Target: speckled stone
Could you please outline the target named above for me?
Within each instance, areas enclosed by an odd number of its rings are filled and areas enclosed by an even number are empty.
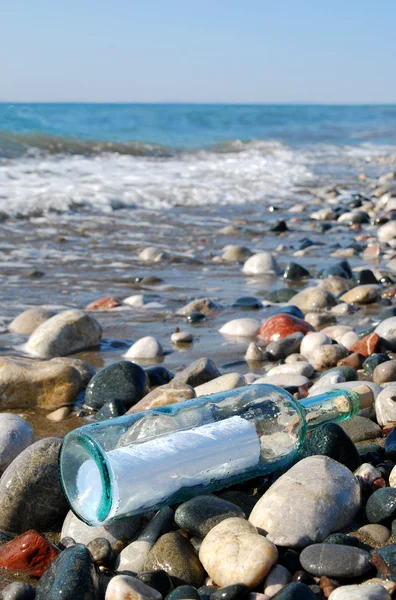
[[[177,509],[175,513],[175,521],[177,525],[191,534],[203,537],[207,535],[212,528],[225,519],[232,517],[244,517],[243,511],[236,505],[212,495],[199,496],[181,504]]]
[[[313,367],[317,370],[328,369],[336,366],[339,360],[346,357],[348,353],[347,349],[343,346],[338,344],[331,345],[327,345],[321,346],[315,349],[310,356],[310,361]]]
[[[49,529],[66,514],[68,507],[66,500],[61,490],[58,471],[58,456],[62,440],[55,438],[46,438],[31,445],[18,455],[6,470],[0,480],[0,530],[12,533],[22,533],[30,529],[45,531]]]
[[[95,538],[88,543],[87,547],[91,554],[95,562],[99,565],[105,565],[109,564],[113,554],[112,547],[108,539],[104,538]]]
[[[350,438],[338,424],[334,423],[327,423],[315,429],[314,429],[306,439],[303,447],[299,455],[300,460],[309,456],[320,455],[327,456],[346,466],[353,472],[360,466],[360,458],[356,447]]]
[[[321,544],[314,544],[304,549],[300,555],[300,560],[303,567],[307,572],[315,576],[320,576],[325,575],[329,577],[354,578],[367,573],[371,567],[369,552],[350,546],[335,544],[323,543]]]
[[[167,384],[162,385],[152,390],[131,408],[128,410],[128,414],[141,411],[160,407],[192,399],[196,397],[196,394],[193,388],[189,385],[181,383],[177,381],[173,380]]]
[[[192,546],[188,540],[177,532],[170,532],[160,537],[149,553],[148,557],[145,564],[145,570],[165,570],[170,576],[179,578],[186,583],[195,587],[199,587],[202,583],[204,578],[204,572],[201,564],[198,559]]]
[[[396,488],[382,488],[375,491],[368,499],[366,507],[366,515],[369,522],[379,524],[389,523],[396,518]]]
[[[340,424],[340,425],[345,432],[351,439],[354,443],[371,439],[377,438],[381,436],[381,430],[379,426],[368,418],[360,416],[356,416],[346,421]]]
[[[378,524],[368,524],[359,528],[358,533],[362,533],[364,537],[368,536],[374,542],[379,545],[385,544],[389,539],[391,535],[391,531],[385,526]]]
[[[86,390],[84,403],[91,408],[100,409],[106,402],[117,399],[121,400],[124,404],[126,408],[133,406],[148,392],[148,378],[146,372],[139,365],[126,361],[120,361],[107,366],[102,369],[93,377],[88,385]]]

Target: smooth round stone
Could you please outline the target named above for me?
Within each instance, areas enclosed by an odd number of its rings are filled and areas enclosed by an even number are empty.
[[[391,220],[386,223],[378,228],[377,233],[378,240],[381,242],[387,242],[385,243],[392,241],[396,236],[396,222]]]
[[[150,387],[161,386],[169,383],[173,378],[174,374],[167,369],[167,368],[162,365],[153,365],[145,369],[148,378]]]
[[[352,210],[354,211],[344,213],[337,219],[338,223],[344,223],[348,225],[359,224],[366,224],[370,222],[370,218],[366,212],[357,210]]]
[[[343,294],[340,298],[341,301],[350,304],[369,304],[377,301],[380,297],[381,287],[377,284],[369,284],[365,285],[359,285],[355,287]]]
[[[206,315],[200,312],[198,312],[194,311],[194,312],[189,313],[186,318],[188,323],[195,324],[201,322],[205,320],[206,320]]]
[[[348,275],[344,269],[339,265],[332,265],[332,266],[325,268],[321,273],[320,278],[325,279],[331,276],[335,276],[340,277],[347,279]]]
[[[0,413],[0,475],[20,453],[34,442],[35,436],[33,430],[28,422],[20,416],[9,413]]]
[[[328,336],[320,332],[308,332],[305,336],[301,343],[300,349],[300,353],[304,356],[309,360],[310,355],[318,348],[325,345],[332,345],[332,340]]]
[[[349,332],[348,332],[343,336],[341,340],[341,344],[349,350],[351,350],[354,345],[358,344],[359,340],[359,337],[356,332],[352,331],[351,331]]]
[[[26,310],[18,315],[9,325],[8,328],[10,332],[23,335],[31,335],[35,329],[44,322],[55,315],[55,311],[39,307]]]
[[[120,540],[130,540],[135,534],[139,528],[140,524],[140,517],[131,517],[110,523],[106,526],[100,526],[94,527],[88,525],[82,521],[71,511],[69,511],[64,521],[60,535],[61,539],[69,537],[79,544],[87,545],[93,540],[100,538],[104,538],[108,540],[112,546]]]
[[[226,519],[211,529],[203,541],[199,553],[199,558],[204,568],[212,580],[221,587],[232,585],[238,583],[244,583],[249,589],[253,589],[261,583],[277,560],[278,554],[276,547],[265,537],[259,534],[254,526],[244,519],[234,517]]]
[[[302,361],[303,362],[307,361],[306,360],[305,357],[298,353],[294,353],[285,358],[285,363],[288,364],[289,364]]]
[[[309,271],[297,263],[291,261],[285,268],[283,276],[285,280],[292,281],[298,281],[310,277]]]
[[[290,288],[280,288],[267,293],[264,297],[265,300],[270,302],[279,303],[287,302],[297,294],[297,291]]]
[[[314,329],[305,321],[294,316],[282,313],[268,318],[262,325],[259,332],[259,335],[265,343],[269,344],[271,342],[276,341],[282,338],[286,338],[292,334],[300,332],[305,334]]]
[[[277,314],[290,314],[301,319],[304,319],[304,314],[298,307],[291,304],[292,305],[285,305],[278,308],[274,310],[271,310],[271,314],[268,316],[273,316]]]
[[[21,582],[13,582],[5,587],[2,591],[2,600],[34,600],[35,596],[35,590],[29,584]]]
[[[358,380],[358,374],[355,369],[349,366],[342,365],[338,365],[338,366],[331,369],[332,370],[327,371],[327,374],[340,373],[343,378],[344,382],[354,382]],[[325,379],[326,373],[325,373],[320,376],[321,381]]]
[[[318,312],[331,307],[337,304],[336,298],[329,292],[322,287],[316,286],[318,287],[309,287],[295,295],[289,302],[301,309],[304,313],[311,312]]]
[[[367,358],[363,363],[362,368],[365,374],[372,377],[374,371],[376,367],[384,362],[389,361],[390,359],[387,354],[381,353],[376,353],[378,354],[373,354]]]
[[[105,600],[162,600],[161,594],[156,590],[150,587],[138,579],[128,575],[120,574],[111,579],[106,589]]]
[[[271,598],[272,597],[289,583],[291,582],[292,578],[291,573],[283,566],[277,563],[271,570],[267,576],[264,582],[263,589],[264,594]]]
[[[314,369],[317,370],[328,369],[336,366],[339,361],[344,358],[348,355],[348,351],[344,346],[337,344],[327,345],[321,346],[315,349],[310,356],[310,361]]]
[[[158,570],[154,571],[147,571],[138,573],[136,577],[141,581],[155,590],[157,590],[164,598],[174,589],[174,585],[170,576],[163,570]]]
[[[373,272],[369,269],[363,269],[359,271],[358,271],[355,276],[357,285],[377,284],[378,282]]]
[[[392,317],[382,321],[375,329],[374,332],[380,336],[382,344],[384,344],[389,350],[396,351],[396,317]]]
[[[261,301],[254,297],[249,296],[245,296],[245,297],[238,298],[233,304],[232,306],[236,308],[240,308],[248,310],[261,309],[263,306]]]
[[[196,397],[196,393],[192,387],[184,383],[180,383],[176,380],[173,380],[167,384],[157,387],[147,394],[143,398],[127,411],[127,414],[160,407],[185,401]]]
[[[21,452],[12,462],[4,472],[0,480],[0,530],[9,533],[22,533],[30,529],[46,531],[67,513],[67,503],[60,486],[58,467],[58,456],[62,440],[55,438],[45,438],[34,443]]]
[[[71,413],[73,409],[69,406],[65,406],[59,408],[52,412],[47,414],[46,417],[49,420],[55,422],[60,422],[67,418]]]
[[[167,254],[159,249],[154,247],[145,247],[139,254],[139,258],[145,262],[159,262],[168,258]]]
[[[304,549],[300,555],[300,560],[303,567],[307,572],[315,576],[320,576],[325,575],[329,577],[354,578],[362,575],[368,572],[371,567],[370,556],[368,552],[351,546],[324,543],[322,544],[314,544]]]
[[[300,460],[309,456],[320,455],[327,456],[346,466],[353,472],[360,466],[360,458],[356,447],[352,441],[340,426],[335,423],[327,423],[315,429],[314,429],[306,439],[299,456]]]
[[[358,585],[341,586],[335,589],[329,596],[329,600],[391,600],[391,597],[389,593],[382,585],[376,584],[362,584]]]
[[[342,338],[344,334],[350,331],[353,331],[353,328],[351,326],[343,325],[335,324],[337,325],[331,325],[322,329],[320,333],[327,335],[330,338],[338,343],[341,343]]]
[[[220,307],[208,297],[200,297],[202,298],[197,298],[189,302],[177,311],[176,315],[187,316],[193,313],[201,313],[205,316],[209,315],[216,309]]]
[[[227,373],[223,375],[206,383],[200,385],[195,388],[195,392],[197,397],[208,395],[216,393],[223,392],[235,389],[241,387],[245,386],[247,384],[246,380],[243,376],[238,373]]]
[[[199,496],[181,504],[177,509],[175,513],[175,521],[178,526],[191,534],[203,537],[207,535],[212,528],[225,519],[232,517],[244,517],[243,511],[236,505],[215,496],[208,495],[206,496]]]
[[[396,382],[396,360],[390,360],[380,364],[374,369],[373,376],[373,380],[376,384],[381,385],[385,383],[392,382]]]
[[[365,536],[369,536],[376,544],[382,545],[386,543],[389,539],[391,535],[390,530],[386,527],[382,525],[378,524],[369,524],[363,526],[359,528],[358,532]]]
[[[35,600],[56,600],[61,597],[64,600],[92,600],[97,597],[99,586],[99,574],[91,555],[87,548],[81,544],[77,544],[62,551],[49,567],[39,580],[36,589],[36,595]]]
[[[279,374],[278,375],[266,376],[261,377],[257,379],[253,382],[253,385],[258,384],[267,384],[281,387],[290,390],[296,391],[295,388],[303,387],[310,383],[310,380],[306,377],[301,375]]]
[[[207,358],[201,358],[194,361],[186,368],[175,374],[174,383],[183,383],[195,387],[220,376],[221,374],[212,360]]]
[[[358,538],[353,536],[337,532],[339,533],[334,533],[329,535],[323,542],[325,544],[331,544],[336,545],[349,546],[359,548],[361,547],[361,543]]]
[[[120,361],[103,368],[93,377],[87,387],[84,402],[89,407],[95,409],[99,409],[107,402],[117,399],[122,401],[127,409],[132,406],[145,396],[148,390],[148,377],[145,371],[140,366],[128,361]]]
[[[45,321],[34,330],[25,346],[25,351],[33,356],[40,358],[50,358],[60,356],[65,356],[100,344],[102,336],[102,331],[101,327],[96,319],[80,310],[72,309],[58,314]]]
[[[166,596],[166,600],[200,600],[200,596],[197,590],[193,586],[185,585],[180,585],[176,589],[172,591]]]
[[[218,588],[216,586],[210,585],[203,585],[205,586],[201,586],[198,590],[201,600],[210,600],[210,598],[211,594],[215,592]]]
[[[227,245],[223,250],[221,257],[222,260],[228,262],[240,261],[241,262],[246,261],[253,253],[246,247],[238,245]]]
[[[73,538],[69,537],[65,537],[60,539],[59,546],[62,550],[68,547],[70,547],[76,545],[76,541]]]
[[[259,331],[260,327],[260,323],[256,319],[248,318],[241,318],[229,321],[222,326],[219,330],[219,332],[225,335],[231,336],[246,337],[256,337]]]
[[[95,562],[100,565],[108,564],[112,557],[113,551],[110,542],[105,538],[95,538],[88,543],[87,547],[91,554]]]
[[[357,415],[347,421],[344,422],[340,425],[354,443],[377,438],[381,436],[381,430],[379,426],[368,418]]]
[[[266,373],[266,377],[271,377],[281,375],[303,376],[308,378],[312,376],[314,373],[313,367],[308,362],[304,361],[301,361],[293,363],[287,363],[273,367]]]
[[[394,463],[396,463],[396,428],[393,428],[386,438],[385,443],[385,451],[387,458],[393,462]]]
[[[322,541],[331,533],[349,525],[353,520],[360,507],[361,499],[359,482],[347,467],[326,456],[310,456],[300,461],[275,481],[256,504],[249,518],[253,525],[268,532],[267,539],[279,546],[294,548],[304,547],[313,543]]]
[[[134,359],[153,359],[158,357],[163,356],[164,352],[161,344],[155,337],[151,336],[146,336],[136,341],[128,350],[124,355],[125,358]]]
[[[381,311],[379,315],[376,317],[377,321],[381,322],[386,319],[396,316],[396,306],[392,306],[390,307],[385,309]]]
[[[249,589],[245,584],[239,583],[220,588],[212,593],[209,600],[247,600],[249,596]]]
[[[369,522],[377,524],[388,523],[396,518],[396,488],[382,488],[375,491],[368,499],[366,507],[366,516]]]
[[[375,480],[381,478],[382,476],[381,472],[375,467],[370,463],[363,463],[354,472],[355,476],[359,477],[367,481],[371,486]]]
[[[267,252],[263,252],[254,255],[248,258],[244,264],[242,269],[244,274],[249,275],[258,275],[262,274],[271,273],[277,274],[279,272],[279,268],[275,259],[271,253]]]
[[[310,324],[314,330],[318,331],[329,325],[329,323],[334,323],[336,318],[332,315],[331,310],[326,312],[310,312],[306,313],[305,318],[306,322]]]
[[[268,357],[272,360],[278,360],[286,358],[291,354],[295,354],[299,351],[301,343],[304,337],[304,333],[298,332],[285,337],[275,341],[267,345],[266,349],[266,353]]]
[[[274,596],[271,598],[274,600],[317,600],[317,597],[313,591],[308,586],[303,583],[297,582],[293,582],[288,584]]]
[[[389,486],[393,488],[396,488],[396,465],[392,470],[389,476]]]
[[[386,576],[386,579],[389,579],[394,582],[396,581],[396,545],[392,544],[383,547],[376,550],[376,552],[384,561],[388,567],[390,571]],[[377,576],[384,580],[383,573],[382,575],[379,569]],[[392,522],[392,535],[394,536],[396,531]]]
[[[120,399],[115,399],[110,401],[103,405],[101,409],[96,413],[94,417],[95,421],[103,421],[111,419],[116,418],[125,414],[126,410],[124,403]]]
[[[171,532],[161,536],[150,551],[144,566],[144,570],[155,570],[160,569],[165,571],[172,577],[176,577],[197,588],[202,584],[204,577],[204,572],[201,564],[197,557],[193,548],[189,541],[177,532]]]
[[[191,333],[187,332],[179,331],[181,332],[174,332],[171,336],[171,342],[175,344],[184,344],[191,343],[193,340],[193,336]]]
[[[320,377],[309,390],[309,395],[316,395],[317,393],[321,393],[322,388],[328,386],[336,385],[336,384],[345,382],[345,377],[341,372],[331,369],[323,373]],[[341,385],[337,387],[342,387]]]
[[[337,297],[351,289],[353,284],[350,280],[343,277],[337,276],[330,276],[325,279],[321,280],[319,285],[330,293]]]

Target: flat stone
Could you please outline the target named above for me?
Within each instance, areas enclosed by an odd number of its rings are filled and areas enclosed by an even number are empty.
[[[351,439],[354,443],[377,438],[381,436],[381,430],[379,426],[368,418],[360,416],[354,416],[354,417],[340,424],[340,425],[345,432]]]
[[[295,305],[305,313],[310,312],[320,312],[320,311],[331,307],[337,304],[336,297],[322,287],[316,286],[318,287],[310,287],[300,292],[292,298],[292,304]]]
[[[35,439],[33,430],[28,422],[18,415],[7,413],[0,413],[0,475],[22,451],[33,443]]]
[[[204,572],[201,564],[192,546],[188,540],[177,532],[170,532],[160,537],[151,550],[145,564],[145,570],[164,570],[171,576],[182,580],[186,583],[195,587],[199,587],[202,583],[204,578]]]
[[[391,544],[378,549],[374,552],[372,552],[373,560],[374,563],[374,557],[378,554],[385,563],[385,565],[389,569],[383,569],[384,565],[377,566],[377,576],[382,579],[386,579],[395,582],[396,580],[396,544]],[[395,531],[394,526],[392,523],[392,533],[394,537]],[[386,578],[384,575],[384,570],[386,570]]]
[[[262,302],[255,297],[249,296],[244,296],[239,298],[234,302],[232,306],[236,308],[239,308],[249,310],[254,310],[261,309],[263,306]]]
[[[127,575],[120,574],[111,579],[106,590],[105,600],[162,600],[162,595],[156,590],[134,577]]]
[[[263,252],[254,255],[248,258],[244,264],[242,270],[245,275],[258,275],[262,274],[271,273],[277,274],[279,272],[279,268],[275,259],[271,253],[267,252]]]
[[[203,540],[199,553],[200,560],[206,571],[213,581],[221,587],[232,585],[236,583],[242,583],[252,589],[261,583],[277,560],[278,554],[276,547],[267,539],[263,536],[258,534],[256,528],[249,522],[237,517],[233,517],[223,521],[214,527]]]
[[[359,483],[350,470],[327,456],[311,456],[302,460],[277,479],[257,503],[252,512],[249,519],[255,526],[267,532],[267,538],[277,545],[295,548],[304,547],[310,544],[322,541],[331,533],[349,525],[359,509],[361,500]],[[289,498],[293,498],[292,504]]]
[[[166,252],[162,251],[158,248],[152,247],[145,247],[139,254],[139,259],[145,262],[160,262],[169,258]]]
[[[8,328],[10,332],[23,335],[31,335],[35,329],[45,321],[56,314],[54,311],[40,307],[37,307],[26,310],[18,315],[9,325]]]
[[[266,352],[267,356],[269,356],[271,360],[279,360],[287,358],[289,355],[294,354],[299,352],[301,343],[304,338],[304,333],[298,332],[290,335],[284,338],[279,339],[268,344],[266,348]]]
[[[128,410],[128,414],[141,411],[186,401],[196,397],[196,391],[189,385],[172,380],[170,383],[157,387],[146,395],[136,404]]]
[[[369,304],[377,301],[380,297],[381,287],[377,284],[368,284],[364,285],[359,285],[355,287],[348,291],[340,297],[340,301],[350,304]]]
[[[256,337],[260,329],[260,323],[256,319],[248,318],[242,318],[229,321],[222,326],[219,330],[219,332],[225,335],[231,336],[244,337]]]
[[[324,543],[320,544],[314,544],[304,549],[300,555],[300,562],[304,569],[309,573],[316,576],[320,576],[325,575],[329,577],[354,578],[366,574],[371,568],[370,555],[366,551],[350,546],[335,544]]]
[[[227,373],[215,379],[211,380],[211,381],[196,387],[195,390],[196,396],[199,397],[216,393],[223,392],[235,389],[241,387],[245,386],[247,383],[244,377],[238,373]]]
[[[46,538],[35,530],[29,530],[0,547],[0,566],[8,570],[22,572],[32,576],[40,577],[46,570],[59,552],[54,546],[50,544]]]
[[[222,261],[231,262],[237,261],[242,262],[247,260],[253,254],[247,247],[238,245],[227,245],[223,250],[221,257]]]
[[[157,358],[163,356],[164,352],[163,348],[159,341],[155,337],[151,336],[146,336],[136,341],[127,351],[123,356],[130,359],[142,359],[144,360]]]
[[[327,456],[344,465],[353,472],[360,466],[360,458],[357,450],[354,444],[350,438],[338,424],[334,423],[327,423],[316,428],[306,437],[305,442],[299,455],[299,460],[311,456],[320,455]]]
[[[382,545],[386,543],[389,539],[391,535],[391,531],[385,526],[380,524],[369,524],[363,526],[359,528],[358,532],[362,534],[366,537],[367,536],[377,544]]]
[[[104,538],[108,540],[112,546],[121,540],[127,541],[132,539],[138,530],[141,522],[140,517],[131,517],[113,522],[105,526],[98,526],[94,527],[88,525],[82,521],[70,510],[67,514],[62,526],[60,538],[70,538],[74,539],[76,543],[86,545],[96,538]]]
[[[343,346],[339,344],[334,344],[328,345],[321,346],[315,349],[310,356],[310,362],[315,370],[319,370],[328,369],[336,366],[339,361],[344,358],[348,355],[348,350]]]
[[[381,343],[388,349],[392,351],[396,351],[396,317],[391,317],[380,322],[378,326],[375,328],[374,332],[379,335],[381,339]]]
[[[93,301],[86,306],[84,310],[90,311],[103,310],[107,310],[115,308],[121,305],[115,297],[111,296],[105,296],[107,297],[102,297]]]
[[[35,600],[67,600],[97,600],[99,588],[99,574],[91,555],[87,548],[81,544],[77,544],[62,551],[59,555],[52,563],[40,579],[36,588],[36,595]]]
[[[300,375],[293,375],[286,373],[287,374],[267,375],[259,378],[254,381],[253,384],[268,384],[285,388],[286,389],[304,387],[311,382],[307,377]]]
[[[354,585],[340,586],[333,591],[329,596],[329,600],[391,600],[391,597],[388,591],[382,586],[378,584],[356,584]]]
[[[35,407],[48,409],[52,410],[74,402],[79,392],[85,385],[80,373],[74,366],[66,362],[62,362],[56,359],[42,362],[33,361],[28,359],[5,358],[0,358],[0,408],[14,408]]]
[[[259,332],[259,335],[265,343],[269,344],[269,343],[289,336],[292,334],[300,332],[305,334],[314,329],[305,321],[296,317],[283,313],[281,313],[268,318],[262,325]]]
[[[304,361],[299,361],[294,363],[287,363],[273,367],[268,371],[267,370],[266,376],[268,377],[280,375],[300,375],[310,378],[314,373],[312,366],[308,362]]]
[[[381,385],[385,383],[392,382],[396,382],[396,360],[390,360],[380,364],[374,369],[373,376],[373,380],[376,384]]]
[[[171,336],[171,342],[174,344],[184,344],[191,343],[193,340],[193,336],[191,333],[187,332],[179,331],[181,332],[174,332]]]
[[[175,515],[175,521],[178,526],[191,534],[203,537],[207,535],[212,528],[222,521],[231,517],[244,517],[244,513],[237,505],[212,495],[199,496],[181,504],[176,510]]]
[[[3,474],[0,480],[0,530],[14,534],[22,533],[30,529],[45,531],[49,529],[65,515],[68,509],[66,500],[61,489],[58,470],[58,456],[62,440],[55,438],[46,438],[32,444],[20,453],[9,466]]]
[[[221,375],[214,363],[211,359],[205,358],[201,358],[196,360],[183,370],[176,373],[174,380],[174,382],[183,383],[187,384],[195,388],[200,385],[218,377]]]
[[[84,402],[88,407],[95,409],[101,408],[106,402],[118,399],[122,401],[127,408],[134,406],[140,400],[145,396],[148,390],[148,377],[145,371],[140,366],[128,361],[120,361],[107,366],[100,370],[92,379],[88,385],[86,390]]]

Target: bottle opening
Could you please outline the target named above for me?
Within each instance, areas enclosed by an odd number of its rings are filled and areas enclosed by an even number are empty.
[[[72,509],[80,519],[90,525],[97,525],[105,520],[110,510],[112,500],[110,476],[106,459],[98,444],[90,437],[86,435],[72,435],[66,437],[63,443],[59,458],[60,477],[63,491]]]

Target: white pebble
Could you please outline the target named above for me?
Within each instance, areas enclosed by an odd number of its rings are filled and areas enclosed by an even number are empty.
[[[254,255],[248,258],[244,264],[242,269],[244,274],[249,275],[255,275],[269,273],[273,273],[277,274],[279,271],[279,269],[276,261],[272,254],[268,252],[263,252]]]
[[[162,595],[157,590],[137,579],[128,575],[117,575],[111,579],[106,589],[105,600],[162,600]]]
[[[344,346],[349,350],[359,341],[359,337],[356,332],[352,331],[349,331],[342,336],[340,344]]]
[[[279,375],[301,375],[305,377],[310,377],[314,374],[314,370],[312,366],[307,362],[301,362],[287,363],[276,366],[272,368],[266,373],[266,377],[271,377]]]
[[[389,593],[383,586],[376,584],[362,584],[358,585],[349,585],[336,588],[329,596],[329,600],[391,600],[391,597]]]
[[[193,341],[193,337],[191,333],[187,332],[179,331],[181,332],[174,332],[171,336],[171,342],[175,344],[182,343],[190,343]]]
[[[301,343],[300,349],[300,353],[308,359],[315,349],[319,347],[324,345],[331,344],[332,340],[326,335],[321,332],[308,332],[303,339]]]
[[[242,318],[229,321],[222,326],[219,331],[220,333],[231,336],[246,337],[256,337],[259,331],[260,327],[260,323],[258,320],[251,318]]]
[[[375,401],[375,407],[376,419],[379,425],[389,427],[393,427],[396,423],[396,383],[392,382],[383,388],[381,392],[378,395]]]
[[[24,419],[17,415],[9,413],[0,413],[0,475],[21,452],[35,441],[35,435],[29,423]]]
[[[150,359],[159,357],[163,355],[163,349],[159,341],[155,337],[151,336],[146,336],[141,338],[134,343],[123,356],[126,358],[135,359]]]

